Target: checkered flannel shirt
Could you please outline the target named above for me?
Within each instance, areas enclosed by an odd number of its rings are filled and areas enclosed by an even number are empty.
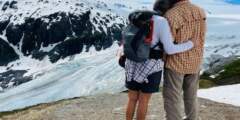
[[[163,70],[164,62],[160,59],[156,60],[154,59],[150,59],[144,62],[135,62],[128,59],[127,59],[125,64],[126,76],[127,81],[129,81],[133,80],[139,83],[143,83],[144,82],[148,83],[148,81],[147,77],[152,74],[156,72],[162,71]]]
[[[194,74],[199,72],[202,61],[203,56],[204,46],[206,27],[206,16],[204,11],[200,8],[195,5],[191,4],[189,0],[185,0],[178,3],[164,15],[167,19],[171,28],[174,39],[176,43],[181,43],[185,41],[183,40],[190,40],[194,43],[194,47],[192,50],[178,54],[172,55],[167,56],[165,64],[166,64],[166,67],[176,71],[177,72],[185,74]]]

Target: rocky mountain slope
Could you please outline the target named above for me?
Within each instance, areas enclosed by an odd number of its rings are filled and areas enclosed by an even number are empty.
[[[12,0],[1,0],[0,3],[0,45],[0,66],[8,65],[8,63],[16,60],[20,60],[26,57],[42,61],[46,56],[50,62],[54,63],[61,59],[83,52],[89,52],[90,47],[94,47],[97,52],[105,49],[111,47],[114,42],[121,39],[121,30],[125,23],[124,18],[111,11],[111,10],[106,3],[99,1],[73,0],[22,0],[18,1]],[[26,68],[24,70],[18,71],[13,70],[0,74],[1,77],[0,82],[0,87],[3,89],[29,81],[33,76],[28,76],[26,81],[22,73],[27,73]],[[6,68],[10,69],[17,64],[22,64],[19,62]],[[10,77],[5,75],[18,74],[18,76]],[[5,81],[1,79],[6,78]]]
[[[55,62],[62,58],[82,52],[84,47],[86,47],[84,50],[88,51],[91,46],[94,46],[96,50],[101,50],[110,47],[113,43],[113,41],[121,39],[120,33],[124,23],[124,19],[111,12],[111,11],[105,3],[97,2],[93,4],[79,0],[35,0],[37,1],[29,0],[23,0],[19,1],[2,1],[1,5],[0,34],[1,32],[0,42],[3,47],[1,47],[1,52],[0,57],[4,59],[0,59],[0,65],[5,65],[10,62],[15,60],[22,56],[31,56],[37,59],[43,59],[47,54],[51,62]]]

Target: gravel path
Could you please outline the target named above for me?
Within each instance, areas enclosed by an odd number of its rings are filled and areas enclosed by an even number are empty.
[[[70,99],[72,100],[65,100],[49,104],[45,104],[39,105],[22,110],[9,113],[0,113],[0,120],[124,120],[125,112],[124,114],[125,109],[125,105],[127,101],[127,93],[119,93],[121,94],[109,95],[102,95],[89,97]],[[200,105],[200,116],[201,120],[240,120],[240,107],[235,107],[230,105],[222,104],[203,99],[199,99]],[[165,116],[163,107],[162,98],[160,93],[153,95],[151,102],[148,115],[146,120],[165,120],[164,117]]]

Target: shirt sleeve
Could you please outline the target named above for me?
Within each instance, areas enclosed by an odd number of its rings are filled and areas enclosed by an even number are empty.
[[[157,24],[158,28],[157,26],[159,33],[158,31],[159,35],[159,38],[163,45],[164,51],[168,54],[170,55],[183,52],[191,49],[192,47],[193,49],[193,43],[192,41],[188,41],[184,43],[178,44],[174,44],[174,42],[172,34],[167,20],[165,19],[159,19],[157,23],[158,25]]]
[[[178,14],[176,14],[172,11],[170,10],[164,15],[164,19],[165,17],[167,21],[169,26],[170,26],[171,29],[170,30],[173,36],[176,36],[177,32],[176,31],[179,27],[179,23],[180,21],[175,18],[178,17]]]

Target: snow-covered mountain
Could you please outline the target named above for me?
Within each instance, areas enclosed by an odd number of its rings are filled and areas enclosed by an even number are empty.
[[[30,56],[33,58],[41,60],[46,56],[48,56],[51,62],[55,62],[62,58],[82,52],[83,50],[88,51],[91,46],[94,46],[97,51],[105,49],[111,46],[115,40],[119,40],[121,36],[120,35],[124,22],[123,18],[117,15],[108,8],[108,5],[101,1],[92,2],[84,0],[24,0],[18,1],[10,0],[8,1],[2,1],[1,6],[2,10],[0,12],[1,16],[0,23],[1,27],[0,32],[1,33],[0,40],[4,45],[1,56],[0,65],[5,65],[15,60],[24,56]],[[7,57],[4,53],[10,54]]]
[[[118,92],[124,89],[124,72],[117,64],[116,52],[118,47],[117,42],[121,37],[120,33],[129,12],[136,9],[151,9],[155,0],[123,0],[119,1],[115,0],[14,0],[0,0],[0,65],[5,65],[0,67],[0,96],[0,111],[6,111],[25,107],[41,103],[50,102],[70,98],[108,92]],[[231,1],[219,0],[191,0],[195,3],[203,7],[208,14],[208,31],[206,44],[204,68],[208,68],[209,64],[225,57],[240,55],[240,33],[239,29],[240,25],[240,6],[235,4]]]
[[[32,79],[32,76],[24,77],[22,73],[29,71],[26,69],[32,69],[33,66],[28,66],[31,68],[24,68],[23,62],[27,59],[31,61],[37,61],[41,63],[46,59],[47,62],[54,63],[61,59],[83,52],[88,52],[91,46],[97,51],[99,51],[111,47],[114,42],[120,40],[121,36],[121,30],[125,24],[125,20],[114,12],[112,10],[104,1],[68,0],[21,0],[17,1],[11,0],[2,0],[0,3],[0,15],[1,13],[0,22],[0,43],[1,47],[0,56],[0,66],[7,65],[5,68],[6,73],[0,74],[2,78],[1,79],[0,87],[6,88],[26,82]],[[15,67],[19,67],[22,66],[21,71],[16,71]]]

